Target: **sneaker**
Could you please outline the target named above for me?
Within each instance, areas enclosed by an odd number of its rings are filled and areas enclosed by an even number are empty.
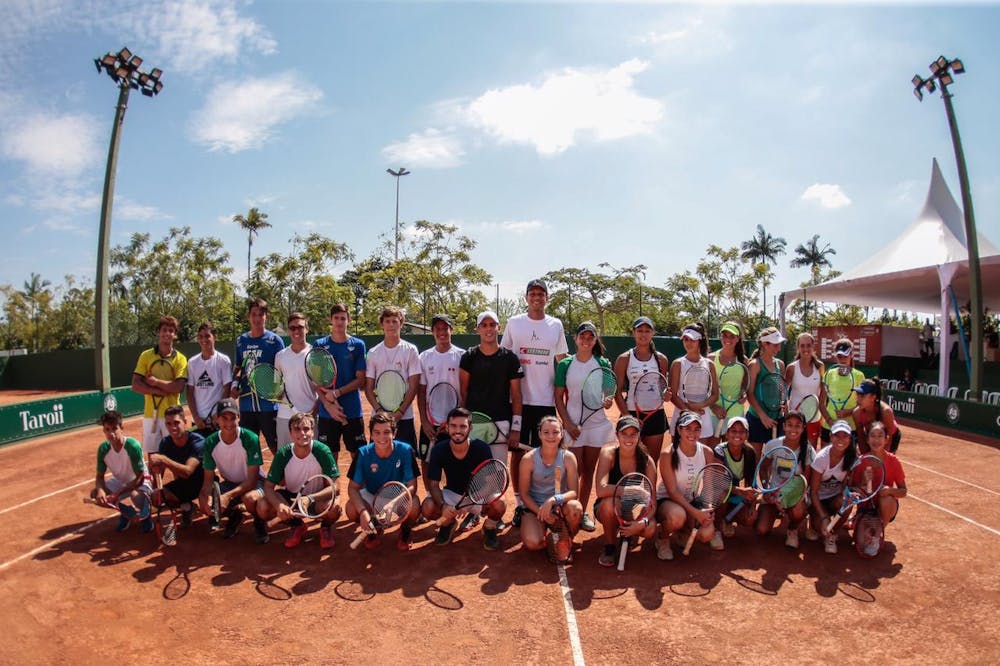
[[[615,544],[605,544],[602,549],[602,551],[598,561],[599,565],[605,567],[611,567],[615,565]]]
[[[656,555],[658,559],[665,561],[673,560],[674,557],[669,538],[667,539],[656,539],[655,541]]]
[[[880,545],[877,539],[873,539],[862,549],[864,554],[868,557],[872,558],[878,555],[880,549]]]
[[[825,538],[824,545],[824,549],[826,553],[831,554],[837,554],[838,551],[836,535],[831,535]]]
[[[441,546],[450,543],[454,526],[454,522],[440,527],[434,541],[435,544]]]
[[[116,528],[115,528],[117,532],[123,532],[127,530],[131,524],[132,521],[125,515],[121,515],[119,518]]]
[[[412,542],[412,527],[408,524],[403,524],[400,528],[399,538],[397,542],[397,550],[406,551],[410,550]]]
[[[580,529],[586,532],[590,532],[591,533],[596,531],[596,525],[592,518],[588,513],[584,513],[583,517],[582,517]]]
[[[798,531],[794,529],[789,529],[786,535],[785,546],[791,549],[799,549],[799,538]]]
[[[725,545],[723,539],[722,533],[718,530],[714,532],[714,533],[710,541],[710,546],[712,550],[719,551],[725,550]]]
[[[224,539],[231,539],[237,534],[240,526],[245,519],[243,512],[239,512],[233,514],[228,518],[223,536]]]
[[[735,535],[735,528],[733,524],[727,521],[722,524],[722,533],[724,537],[731,537]]]
[[[182,504],[180,512],[180,525],[182,528],[186,528],[190,527],[193,521],[192,510],[189,504],[185,510],[184,505]]]
[[[265,544],[269,542],[270,538],[267,526],[267,522],[259,517],[255,517],[253,521],[256,543],[261,544]]]
[[[477,527],[480,521],[480,516],[477,514],[473,514],[469,513],[465,518],[461,524],[459,528],[460,532],[469,530],[473,529]]]
[[[483,544],[485,550],[494,551],[500,549],[501,546],[497,530],[495,529],[484,529],[483,530],[484,539]]]
[[[146,518],[142,520],[140,524],[142,533],[147,534],[154,531],[155,527],[154,522],[152,518],[147,516]]]
[[[366,549],[375,549],[380,545],[381,541],[379,536],[375,533],[370,533],[366,535],[363,543]]]
[[[807,541],[814,542],[819,541],[821,537],[820,533],[814,530],[811,526],[806,529],[805,533],[805,537]]]
[[[513,527],[518,528],[521,526],[522,517],[524,512],[524,507],[519,505],[515,508],[512,519],[511,524]]]
[[[308,527],[303,523],[299,523],[292,526],[289,536],[285,538],[284,545],[287,548],[294,548],[300,545],[304,537]]]
[[[502,519],[497,521],[496,529],[497,532],[503,532],[507,530],[511,525],[507,523]]]
[[[333,548],[335,544],[334,529],[332,524],[322,524],[320,528],[320,547],[323,549],[328,549]]]

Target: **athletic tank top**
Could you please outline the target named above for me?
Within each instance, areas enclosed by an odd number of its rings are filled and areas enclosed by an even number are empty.
[[[811,373],[808,377],[802,373],[801,364],[797,361],[792,364],[792,373],[790,387],[789,408],[794,409],[803,399],[809,395],[819,396],[820,388],[820,370],[814,366],[811,366]],[[815,420],[819,420],[819,413]]]
[[[629,388],[626,398],[626,405],[629,411],[637,411],[635,403],[634,391],[636,384],[641,377],[648,372],[660,372],[656,353],[650,359],[643,361],[638,359],[635,355],[635,348],[629,349],[628,365],[626,369],[626,376]]]
[[[567,488],[567,480],[565,470],[565,449],[560,449],[551,465],[545,465],[542,459],[540,449],[536,449],[532,454],[534,456],[531,480],[530,495],[536,504],[540,505],[554,495],[555,468],[559,466],[563,470],[562,475],[560,493]]]
[[[704,367],[710,371],[712,361],[706,357],[701,357],[697,362],[693,362],[685,357],[680,357],[680,378],[678,388],[678,394],[684,399],[683,390],[684,378],[685,374],[692,366],[697,365]],[[702,438],[707,438],[713,435],[715,430],[715,426],[710,408],[706,406],[701,414]],[[671,416],[670,424],[672,433],[676,428],[676,423],[682,410],[675,408]]]
[[[755,396],[759,404],[761,401],[761,396],[762,380],[769,375],[776,374],[780,377],[782,369],[781,362],[777,359],[772,359],[774,366],[774,370],[769,370],[759,357],[758,362],[759,370],[755,385],[753,389]],[[759,416],[751,405],[747,411],[747,413],[759,418]]]
[[[857,429],[863,429],[867,432],[868,427],[876,420],[874,417],[869,417],[865,411],[861,410],[857,420]],[[895,434],[898,429],[898,425],[894,418],[887,430],[886,434],[889,439]]]
[[[710,451],[707,446],[699,443],[693,456],[688,457],[678,446],[676,450],[678,455],[678,467],[674,470],[677,488],[689,503],[692,498],[692,489],[695,478],[706,464],[707,455]],[[657,482],[657,499],[669,497],[663,478],[659,478]]]

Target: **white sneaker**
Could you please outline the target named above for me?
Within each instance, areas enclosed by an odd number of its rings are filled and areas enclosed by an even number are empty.
[[[837,554],[838,550],[837,543],[837,539],[836,535],[831,535],[825,538],[824,545],[824,549],[826,553],[831,554]]]
[[[786,535],[785,545],[789,548],[794,549],[799,549],[799,536],[797,530],[789,529]]]
[[[805,534],[805,538],[809,541],[814,542],[819,541],[821,537],[820,533],[815,530],[810,526],[806,528]]]
[[[717,529],[714,533],[710,541],[710,546],[712,550],[721,551],[725,549],[725,547],[722,534]]]
[[[723,523],[722,529],[722,533],[724,537],[730,537],[734,536],[735,532],[735,528],[733,524],[727,521]]]
[[[656,554],[657,558],[664,561],[668,561],[673,560],[674,555],[671,547],[669,539],[655,539]]]

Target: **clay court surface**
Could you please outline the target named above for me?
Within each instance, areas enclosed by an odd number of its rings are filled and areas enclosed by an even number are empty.
[[[128,663],[153,658],[178,664],[263,663],[489,663],[504,664],[777,662],[977,664],[998,662],[996,619],[1000,606],[1000,480],[1000,450],[906,426],[900,451],[910,492],[877,560],[862,560],[842,537],[839,555],[825,555],[820,544],[803,541],[797,553],[784,548],[782,528],[764,540],[740,530],[719,553],[697,545],[691,556],[660,563],[649,545],[631,553],[625,573],[597,565],[600,535],[586,535],[574,563],[561,570],[538,553],[522,552],[515,530],[502,535],[503,552],[484,552],[478,530],[445,547],[433,546],[434,526],[417,528],[413,551],[396,551],[392,532],[377,551],[347,549],[355,529],[342,518],[333,551],[320,551],[315,529],[297,550],[285,550],[281,531],[266,546],[255,545],[249,524],[230,542],[208,533],[204,518],[180,534],[179,546],[167,549],[134,528],[120,536],[103,510],[81,503],[91,485],[100,430],[94,427],[0,447],[0,618],[7,635],[0,645],[0,663]],[[126,423],[128,435],[139,437],[139,419]]]

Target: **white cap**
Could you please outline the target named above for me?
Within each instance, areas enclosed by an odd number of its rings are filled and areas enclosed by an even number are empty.
[[[480,312],[477,318],[476,323],[476,327],[480,326],[484,320],[488,318],[499,324],[499,319],[496,313],[490,310]]]
[[[773,331],[762,337],[758,341],[765,342],[774,344],[778,344],[788,341],[779,331]]]
[[[845,420],[836,420],[831,426],[830,430],[831,434],[842,433],[840,432],[851,434],[853,431],[849,423]]]
[[[700,340],[702,337],[701,333],[697,329],[691,328],[685,328],[682,332],[681,338],[687,338],[691,340],[696,341]]]
[[[741,423],[745,429],[749,430],[748,420],[743,416],[731,416],[727,421],[725,427],[726,431],[735,423]]]

